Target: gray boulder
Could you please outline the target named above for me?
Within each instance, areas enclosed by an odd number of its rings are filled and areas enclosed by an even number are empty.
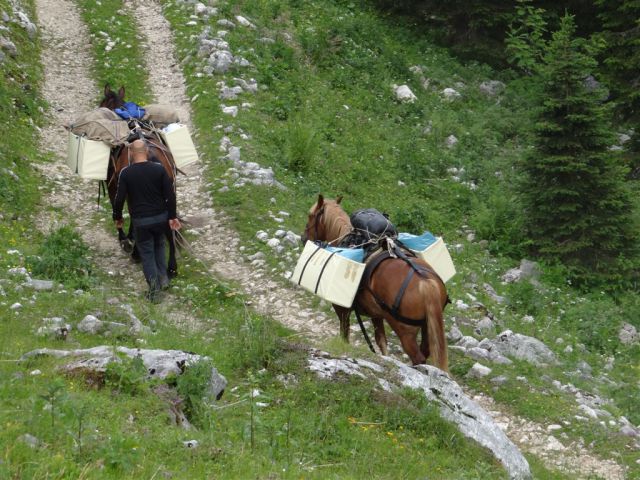
[[[506,283],[511,283],[525,280],[529,280],[534,283],[537,282],[541,272],[538,264],[534,262],[524,259],[522,259],[519,267],[509,270],[502,276],[502,280]]]
[[[96,317],[92,315],[86,315],[77,325],[77,329],[79,332],[91,334],[97,334],[101,333],[104,329],[104,323]]]
[[[489,96],[495,96],[502,92],[505,88],[505,84],[503,82],[495,80],[486,81],[482,82],[479,86],[479,90],[483,93]]]
[[[228,71],[230,67],[234,60],[233,55],[228,51],[223,50],[213,51],[208,60],[208,62],[216,73],[224,73]]]
[[[112,362],[120,362],[119,353],[131,358],[140,358],[147,370],[149,378],[155,378],[164,379],[171,375],[180,375],[190,366],[203,361],[209,361],[208,357],[177,350],[141,349],[136,349],[125,347],[115,347],[103,345],[87,349],[67,350],[60,350],[44,348],[31,351],[24,354],[21,358],[22,360],[42,356],[52,356],[56,358],[79,358],[79,360],[66,365],[63,370],[70,372],[92,372],[98,375],[104,373],[108,364]],[[223,393],[227,383],[226,379],[212,366],[208,387],[208,391],[211,397],[219,399]]]
[[[535,365],[540,366],[556,363],[557,359],[554,353],[542,342],[535,338],[520,334],[513,333],[511,330],[506,330],[497,336],[493,341],[494,349],[506,356],[526,361]]]
[[[53,317],[49,318],[43,318],[43,324],[36,332],[37,335],[41,337],[51,337],[55,338],[59,340],[66,340],[67,337],[72,328],[69,324],[65,323],[63,318],[57,317]]]
[[[481,378],[489,375],[492,371],[492,369],[483,365],[479,363],[475,363],[468,372],[467,375],[470,378]]]
[[[55,286],[54,282],[49,280],[29,279],[29,281],[24,285],[37,291],[49,291],[53,290]]]
[[[640,336],[638,333],[636,328],[632,325],[628,323],[624,323],[621,328],[618,334],[618,337],[621,343],[625,345],[631,345],[638,342],[640,340]]]
[[[95,335],[104,334],[108,332],[111,333],[123,333],[127,331],[127,327],[124,323],[103,321],[92,315],[86,315],[81,322],[78,323],[77,330],[84,333]]]

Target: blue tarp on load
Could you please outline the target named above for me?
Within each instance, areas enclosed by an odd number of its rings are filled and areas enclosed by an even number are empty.
[[[400,241],[408,248],[415,251],[423,251],[431,245],[437,241],[436,237],[429,232],[425,232],[421,235],[415,235],[407,233],[399,233],[398,240]]]
[[[336,254],[359,263],[364,263],[364,249],[360,248],[341,248],[326,246],[325,249],[330,252],[335,252]]]
[[[126,120],[133,119],[142,119],[145,114],[145,109],[139,106],[133,102],[125,102],[122,107],[115,109],[115,112],[122,118]]]

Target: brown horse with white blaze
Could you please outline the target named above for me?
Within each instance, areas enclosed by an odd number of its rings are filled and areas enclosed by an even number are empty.
[[[414,365],[425,363],[429,357],[434,365],[448,373],[448,356],[443,317],[443,311],[448,301],[447,291],[443,282],[427,263],[417,258],[412,259],[413,267],[404,260],[397,258],[390,258],[381,262],[373,271],[368,279],[364,277],[354,301],[354,306],[358,311],[371,318],[375,333],[375,340],[383,355],[387,355],[387,343],[384,321],[385,319],[401,341],[403,349]],[[313,240],[325,241],[335,246],[353,231],[349,217],[340,205],[341,197],[335,200],[326,199],[320,194],[318,200],[311,208],[302,241]],[[348,342],[350,326],[349,319],[352,309],[333,305],[335,311],[339,318],[342,337]],[[409,274],[409,270],[415,268],[419,273],[411,277],[404,292],[397,315],[393,315],[385,306],[392,305]],[[419,347],[417,341],[418,332],[421,332],[421,342]],[[416,319],[408,322],[404,319]]]

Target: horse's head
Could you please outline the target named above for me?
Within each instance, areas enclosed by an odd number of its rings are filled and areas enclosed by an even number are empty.
[[[117,108],[122,107],[125,101],[124,99],[125,95],[125,87],[123,86],[116,92],[114,92],[107,83],[104,90],[104,97],[99,106],[113,110]]]
[[[315,241],[317,240],[322,241],[335,240],[340,232],[335,232],[336,218],[341,218],[343,225],[345,216],[349,231],[351,227],[348,217],[339,205],[342,199],[341,196],[333,200],[324,198],[322,194],[319,194],[317,202],[313,205],[309,211],[307,223],[301,238],[303,245],[308,240]]]

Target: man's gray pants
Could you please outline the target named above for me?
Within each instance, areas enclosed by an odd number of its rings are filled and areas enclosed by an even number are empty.
[[[134,219],[134,235],[141,260],[144,275],[149,286],[150,292],[156,292],[168,284],[167,265],[165,254],[165,237],[168,227],[168,220],[166,212],[160,215],[138,219]]]

